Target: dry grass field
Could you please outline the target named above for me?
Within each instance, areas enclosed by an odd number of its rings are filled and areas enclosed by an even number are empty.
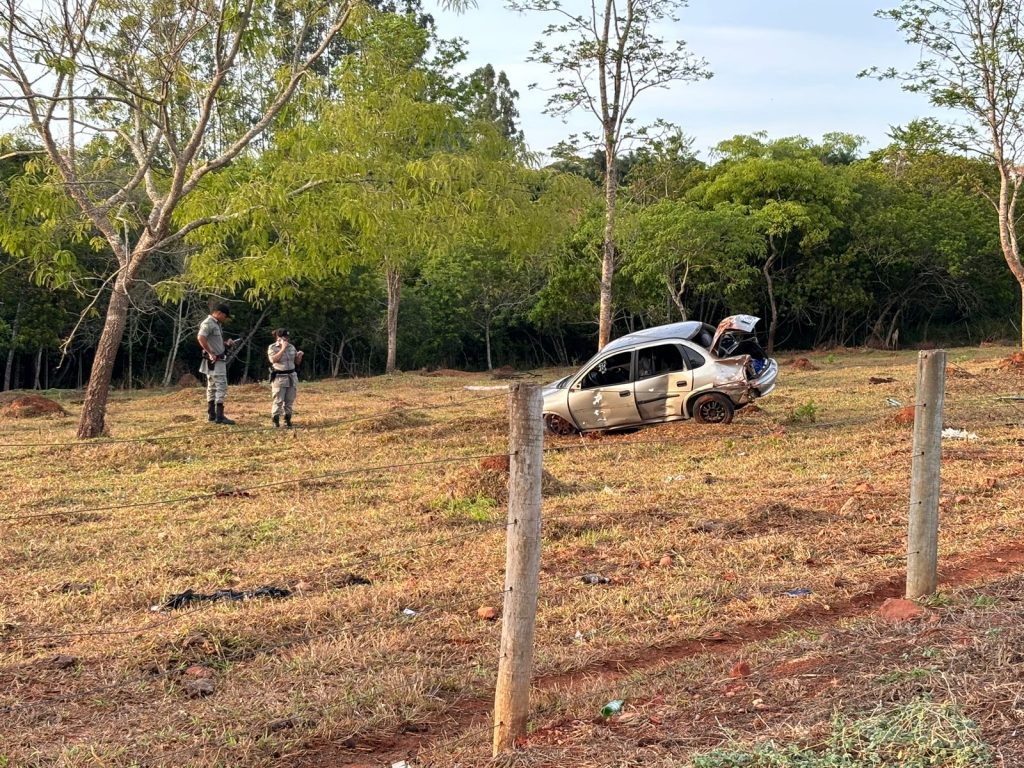
[[[501,384],[486,374],[443,373],[301,383],[293,432],[269,429],[269,387],[233,386],[227,411],[238,427],[208,426],[200,390],[113,393],[107,438],[83,445],[72,438],[79,406],[73,393],[49,393],[68,414],[19,418],[0,400],[0,719],[0,766],[392,766],[480,766],[488,763],[500,622],[479,619],[477,608],[502,605],[508,424],[505,393],[464,387]],[[1024,372],[1004,346],[948,350],[945,424],[977,435],[943,442],[939,591],[918,619],[889,624],[876,611],[886,597],[902,596],[912,429],[889,399],[913,405],[916,352],[836,351],[782,359],[778,390],[725,427],[680,423],[624,434],[546,440],[543,550],[530,735],[522,751],[495,764],[530,766],[1024,766],[1024,540],[1024,402],[998,398],[1024,393]],[[289,590],[288,597],[196,602],[155,611],[175,593],[255,590],[265,585]],[[881,763],[827,762],[828,755],[890,749]],[[622,714],[602,719],[598,711],[609,699],[625,699]],[[592,586],[580,578],[593,572],[609,580]],[[527,381],[546,382],[558,373],[546,370]]]

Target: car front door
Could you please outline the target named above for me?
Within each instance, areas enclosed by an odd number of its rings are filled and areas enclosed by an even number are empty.
[[[572,384],[568,396],[568,406],[575,422],[582,430],[605,429],[639,423],[640,417],[634,400],[632,369],[633,351],[627,351],[613,354],[598,361],[580,375]]]
[[[673,342],[641,348],[637,352],[637,373],[634,389],[634,394],[639,414],[644,421],[663,419],[683,414],[682,404],[692,388],[692,376],[687,368],[681,347]]]

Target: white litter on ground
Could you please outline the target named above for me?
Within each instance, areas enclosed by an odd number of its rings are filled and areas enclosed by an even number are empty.
[[[974,440],[979,438],[977,434],[966,430],[953,428],[944,428],[941,434],[942,439],[953,439]]]

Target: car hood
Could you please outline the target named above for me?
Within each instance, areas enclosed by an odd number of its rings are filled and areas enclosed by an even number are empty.
[[[571,374],[548,384],[542,388],[542,397],[545,398],[559,390],[565,388],[572,376]]]

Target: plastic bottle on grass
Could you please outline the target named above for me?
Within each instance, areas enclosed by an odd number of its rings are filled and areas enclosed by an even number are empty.
[[[619,698],[608,702],[601,710],[601,715],[606,718],[621,712],[625,702]]]

